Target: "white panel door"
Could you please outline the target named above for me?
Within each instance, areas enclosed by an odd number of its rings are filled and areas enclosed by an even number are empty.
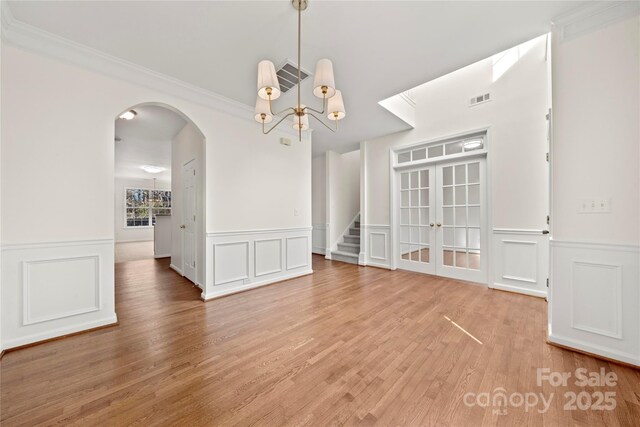
[[[438,275],[464,280],[487,283],[487,212],[485,174],[485,159],[482,158],[438,165],[436,169],[436,243],[435,248],[436,270]]]
[[[432,166],[419,168],[398,172],[398,186],[397,190],[399,195],[398,228],[399,258],[397,264],[399,268],[418,272],[435,274],[435,265],[433,257],[433,244],[435,240],[434,209],[435,192],[433,186],[436,167]]]
[[[183,166],[183,239],[183,273],[186,278],[195,283],[196,281],[196,181],[195,176],[196,172],[195,165],[195,160],[191,160]]]

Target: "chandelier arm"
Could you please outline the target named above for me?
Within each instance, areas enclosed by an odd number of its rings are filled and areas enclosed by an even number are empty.
[[[265,124],[263,120],[262,122],[263,130],[263,134],[265,134],[265,135],[269,133],[274,129],[282,122],[290,116],[294,114],[293,112],[286,115],[282,118],[268,130],[266,132],[265,129]]]
[[[327,99],[325,94],[323,97],[323,106],[322,111],[319,111],[310,107],[305,107],[304,111],[305,110],[309,110],[322,115],[326,113],[325,112],[327,104]]]
[[[321,123],[328,129],[333,132],[336,132],[337,128],[335,129],[332,128],[328,125],[322,120],[314,115],[315,114],[309,113],[308,114],[316,120]]]
[[[273,116],[279,116],[284,113],[288,111],[292,111],[292,112],[288,114],[291,114],[295,113],[295,109],[292,107],[288,107],[281,111],[276,113],[272,113]]]

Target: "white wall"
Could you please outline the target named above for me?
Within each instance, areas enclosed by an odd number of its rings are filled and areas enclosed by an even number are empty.
[[[640,366],[640,92],[640,7],[636,1],[601,6],[589,14],[570,17],[556,24],[553,33],[553,62],[552,223],[549,337],[550,341]],[[611,209],[605,213],[579,213],[580,199],[608,199]]]
[[[193,124],[187,123],[184,127],[174,138],[172,142],[171,171],[172,207],[172,229],[171,266],[183,273],[183,231],[180,227],[183,223],[183,189],[184,183],[183,166],[191,160],[195,160],[196,176],[196,243],[197,247],[196,254],[196,281],[201,287],[204,282],[205,249],[204,214],[204,205],[205,191],[204,187],[205,177],[205,171],[203,165],[205,140],[203,136]]]
[[[490,286],[542,296],[546,293],[546,275],[530,276],[529,272],[538,271],[546,264],[546,238],[542,239],[541,231],[546,228],[546,217],[548,213],[548,165],[545,159],[547,148],[547,123],[545,117],[549,107],[546,50],[546,36],[532,42],[532,48],[498,79],[493,81],[493,58],[488,58],[415,88],[412,92],[416,100],[416,125],[415,129],[366,141],[361,146],[364,151],[365,164],[363,181],[366,191],[363,217],[365,262],[370,265],[391,266],[389,168],[389,148],[433,140],[489,127],[489,177],[492,193],[491,209],[493,216],[493,223],[489,232],[489,243],[495,253],[490,264]],[[504,258],[501,247],[503,240],[515,239],[529,242],[534,249],[530,252],[519,254],[517,258],[526,258],[509,267],[510,274],[502,274]],[[469,98],[489,92],[492,101],[470,107]],[[523,277],[524,281],[507,281],[504,277]],[[510,238],[504,238],[503,230],[510,232]]]
[[[121,242],[150,241],[154,240],[154,234],[153,227],[126,228],[125,213],[125,188],[137,188],[152,189],[154,186],[153,179],[137,179],[131,178],[115,177],[115,226],[114,234],[116,243]],[[155,188],[159,190],[171,190],[171,183],[166,181],[156,181]]]
[[[266,136],[252,119],[251,109],[202,91],[115,61],[38,33],[24,34],[10,31],[3,32],[2,61],[2,151],[1,178],[2,206],[0,232],[2,236],[2,340],[9,347],[115,322],[113,274],[112,276],[114,231],[114,118],[129,107],[149,102],[171,106],[184,114],[198,126],[206,138],[206,231],[305,228],[311,233],[311,149],[309,139],[286,148],[279,144],[279,137],[291,135],[278,130]],[[77,306],[53,308],[53,318],[36,325],[22,325],[24,303],[19,271],[22,261],[29,258],[54,260],[55,253],[39,251],[57,242],[74,247],[65,257],[74,259],[95,252],[91,249],[101,246],[98,285],[101,298],[98,312],[80,313],[86,306],[81,300]],[[215,287],[213,246],[206,246],[206,291]],[[45,55],[28,51],[6,43],[7,39],[33,50],[50,52]],[[77,286],[94,286],[79,280]],[[69,120],[69,111],[74,111],[73,124]],[[41,206],[48,206],[46,215],[42,214]],[[79,269],[88,268],[84,263],[77,263]],[[246,114],[247,120],[232,114]],[[277,273],[268,280],[279,280]],[[287,272],[302,274],[302,269]]]
[[[344,233],[360,210],[360,151],[356,150],[351,152],[340,154],[330,151],[326,152],[327,172],[327,214],[329,231],[328,236],[328,248],[335,250]]]
[[[312,186],[311,190],[312,196],[312,224],[313,228],[312,237],[312,253],[325,254],[326,244],[326,199],[327,195],[326,190],[326,155],[323,154],[312,159]]]

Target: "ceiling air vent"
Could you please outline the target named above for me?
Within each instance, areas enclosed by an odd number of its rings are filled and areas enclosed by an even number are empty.
[[[281,93],[285,93],[294,87],[298,82],[298,74],[297,65],[292,62],[288,60],[277,70],[278,79],[280,86]],[[301,81],[303,81],[310,76],[310,73],[301,68]]]
[[[482,103],[490,101],[490,95],[491,94],[487,93],[482,95],[476,96],[470,99],[469,104],[469,106],[473,106]]]

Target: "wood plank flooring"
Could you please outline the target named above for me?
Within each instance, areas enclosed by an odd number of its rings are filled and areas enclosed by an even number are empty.
[[[640,371],[561,349],[546,344],[546,301],[536,298],[490,290],[483,287],[415,273],[358,267],[313,256],[315,274],[204,303],[199,300],[199,290],[170,270],[167,260],[145,260],[116,265],[116,303],[120,325],[7,353],[0,363],[0,419],[2,426],[33,425],[263,425],[267,426],[378,425],[520,426],[555,425],[640,425]],[[463,402],[468,393],[492,392],[502,386],[507,392],[555,394],[547,412],[511,406],[501,416],[494,407],[468,406]],[[536,367],[565,372],[581,367],[615,373],[619,380],[614,388],[536,385]],[[564,410],[564,392],[615,391],[616,407],[614,411]]]

